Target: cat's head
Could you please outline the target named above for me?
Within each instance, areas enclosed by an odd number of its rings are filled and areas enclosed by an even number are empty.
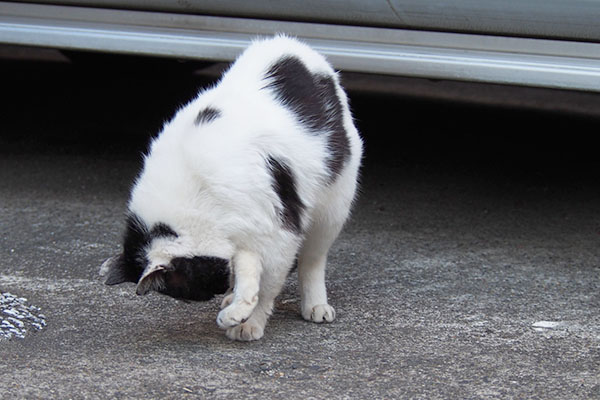
[[[128,282],[137,283],[136,294],[143,295],[153,290],[175,298],[191,300],[210,300],[214,295],[223,293],[229,288],[229,259],[193,253],[194,249],[186,245],[186,241],[170,226],[164,223],[156,223],[149,227],[141,218],[131,213],[127,218],[122,253],[106,260],[101,267],[101,274],[106,276],[106,285],[112,285]]]

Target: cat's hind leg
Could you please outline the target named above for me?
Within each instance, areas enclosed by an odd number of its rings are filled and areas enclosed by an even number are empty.
[[[339,234],[346,218],[346,215],[321,215],[316,218],[308,231],[298,257],[298,279],[301,298],[301,313],[304,319],[317,323],[334,321],[336,315],[335,310],[328,302],[325,280],[325,273],[329,249]]]
[[[328,302],[325,280],[325,273],[329,249],[339,234],[349,214],[356,187],[356,174],[346,174],[321,194],[321,207],[316,208],[311,219],[311,224],[306,233],[305,238],[298,255],[298,277],[301,300],[301,313],[304,319],[317,323],[326,322],[332,322],[336,315],[335,310]]]
[[[335,309],[328,304],[327,292],[325,282],[325,272],[328,252],[331,245],[337,236],[341,228],[341,223],[339,227],[319,223],[312,226],[306,238],[298,257],[298,279],[301,298],[301,312],[304,319],[318,323],[323,322],[332,322],[335,318]]]

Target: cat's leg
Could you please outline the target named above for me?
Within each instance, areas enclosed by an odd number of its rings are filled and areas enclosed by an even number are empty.
[[[329,249],[339,234],[349,214],[356,187],[356,174],[347,174],[340,177],[337,182],[322,194],[321,206],[316,208],[312,219],[312,224],[306,232],[305,238],[298,256],[298,271],[299,287],[301,298],[301,313],[304,319],[318,323],[325,322],[332,322],[336,315],[335,310],[328,302],[325,280],[325,273]]]
[[[225,308],[231,304],[233,300],[234,296],[233,290],[231,289],[229,289],[224,295],[223,299],[222,300],[220,308],[221,310]]]
[[[332,322],[335,318],[335,309],[328,304],[327,294],[325,282],[325,272],[327,260],[327,255],[330,247],[341,230],[342,224],[331,224],[321,221],[312,225],[308,233],[304,242],[298,258],[298,275],[299,287],[301,298],[301,313],[304,319],[318,323],[325,322]]]
[[[274,301],[276,297],[281,291],[286,279],[289,268],[276,268],[278,269],[264,271],[263,275],[261,278],[260,290],[258,296],[258,303],[247,320],[235,326],[228,328],[226,332],[227,337],[234,340],[250,341],[260,339],[264,333],[264,329],[269,318],[272,313]]]
[[[258,304],[260,284],[260,280],[262,272],[262,265],[260,259],[256,254],[245,251],[241,251],[234,256],[232,261],[232,265],[234,277],[234,288],[232,293],[225,297],[223,303],[224,307],[217,316],[217,323],[221,328],[226,329],[238,325],[248,319]]]
[[[233,300],[234,296],[233,288],[235,287],[235,272],[233,268],[230,272],[229,279],[229,287],[223,297],[220,307],[221,310],[225,308],[231,304]]]

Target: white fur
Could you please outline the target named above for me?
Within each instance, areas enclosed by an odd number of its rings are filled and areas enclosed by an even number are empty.
[[[151,262],[148,268],[176,256],[207,255],[231,260],[235,282],[234,292],[225,299],[217,321],[231,339],[252,340],[261,338],[273,304],[296,257],[298,255],[303,318],[316,322],[332,321],[336,312],[328,304],[325,286],[325,267],[328,251],[348,216],[355,192],[362,151],[362,144],[348,108],[345,94],[339,85],[335,72],[323,57],[303,43],[283,35],[268,40],[256,41],[241,55],[217,85],[200,93],[198,97],[181,109],[153,142],[142,172],[132,191],[129,208],[149,225],[160,222],[168,224],[180,235],[175,239],[155,241],[148,253]],[[309,134],[295,118],[293,113],[275,100],[265,86],[264,76],[270,65],[286,54],[297,56],[311,71],[334,77],[338,96],[342,99],[344,124],[348,136],[351,154],[339,175],[332,183],[325,162],[328,155],[325,135]],[[282,227],[279,212],[281,205],[265,160],[270,156],[285,160],[294,176],[299,197],[306,207],[301,222],[303,234],[297,234]],[[194,121],[199,111],[208,106],[219,109],[223,115],[211,122],[197,126]]]

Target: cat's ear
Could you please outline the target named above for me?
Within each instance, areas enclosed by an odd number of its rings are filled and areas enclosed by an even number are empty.
[[[122,254],[108,258],[101,266],[99,274],[106,277],[105,282],[106,285],[114,285],[119,284],[125,282],[131,281],[126,270],[126,266],[124,262],[124,258]]]
[[[149,291],[153,290],[157,290],[161,289],[165,287],[165,280],[164,276],[168,269],[168,267],[163,265],[157,265],[150,268],[144,272],[137,285],[136,294],[141,295],[146,295]]]

